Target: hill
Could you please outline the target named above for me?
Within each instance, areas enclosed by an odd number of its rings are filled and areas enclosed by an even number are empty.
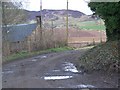
[[[52,19],[53,18],[57,19],[60,17],[58,16],[65,17],[66,15],[66,10],[53,10],[45,9],[43,10],[42,11],[42,17],[45,19]],[[79,11],[72,10],[68,10],[69,16],[70,17],[76,18],[80,18],[81,16],[85,15],[85,14]],[[40,15],[40,11],[26,11],[28,14],[29,15],[28,20],[32,20],[37,18],[34,18],[39,15]]]
[[[91,15],[86,15],[83,13],[79,11],[73,10],[68,10],[68,22],[69,28],[72,28],[80,30],[105,30],[105,28],[103,24],[101,24],[103,25],[96,23],[101,21],[98,19],[97,21],[96,18]],[[46,9],[42,10],[42,20],[43,24],[42,22],[44,28],[46,29],[57,28],[61,29],[66,28],[66,10],[51,10]],[[40,11],[26,11],[26,12],[28,15],[27,20],[28,22],[32,21],[36,21],[36,16],[39,16],[40,15]],[[53,22],[53,27],[52,25]]]

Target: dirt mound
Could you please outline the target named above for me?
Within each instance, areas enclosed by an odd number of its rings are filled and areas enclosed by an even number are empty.
[[[114,71],[117,72],[120,67],[119,66],[118,64],[119,60],[118,62],[119,58],[119,54],[118,52],[120,48],[118,48],[118,41],[110,41],[112,42],[107,42],[103,44],[98,45],[91,49],[83,55],[80,59],[80,63],[79,67],[81,68],[81,67],[88,71],[99,70],[104,70],[109,72],[113,71],[112,72]]]

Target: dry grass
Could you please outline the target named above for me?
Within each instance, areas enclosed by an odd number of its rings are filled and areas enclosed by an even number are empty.
[[[19,52],[25,50],[29,52],[35,51],[38,50],[42,50],[52,48],[65,46],[66,44],[66,37],[67,39],[66,34],[67,36],[66,31],[66,29],[62,28],[64,29],[56,29],[50,30],[52,29],[45,30],[43,29],[42,35],[42,39],[40,39],[40,34],[39,27],[37,27],[37,28],[28,38],[25,42],[26,43],[20,43],[14,44],[10,44],[11,46],[9,48],[11,53],[16,53],[17,50]],[[105,43],[106,39],[105,32],[103,31],[102,30],[101,35],[99,31],[87,31],[83,30],[69,29],[69,35],[68,42],[70,47],[80,47],[85,46],[87,45],[96,42],[94,43],[99,43],[100,41],[100,34],[102,37],[102,41],[104,41]],[[26,47],[25,48],[21,48],[21,46],[22,44],[22,47]]]

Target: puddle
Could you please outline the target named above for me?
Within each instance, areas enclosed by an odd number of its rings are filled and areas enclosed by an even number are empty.
[[[15,72],[13,71],[6,71],[2,72],[2,74],[11,74]]]
[[[65,62],[66,63],[62,65],[64,65],[64,69],[63,67],[64,71],[69,71],[75,73],[79,72],[78,71],[76,67],[75,67],[73,63]]]
[[[57,87],[60,88],[66,88],[64,87]]]
[[[41,56],[42,59],[47,58],[47,56]]]
[[[44,74],[44,76],[73,76],[78,75],[70,72],[66,72],[62,70],[53,70],[51,71],[50,71]]]
[[[46,56],[38,56],[33,59],[44,59],[48,57]]]
[[[34,59],[30,61],[35,62],[38,60]]]
[[[66,62],[62,64],[62,69],[61,70],[57,69],[53,69],[53,70],[44,74],[46,75],[40,78],[43,78],[45,80],[60,80],[72,78],[76,75],[78,74],[75,74],[79,72],[76,67],[75,67],[73,63],[67,62]],[[45,58],[45,57],[44,56],[44,58]],[[72,72],[72,73],[71,74],[71,72]]]
[[[91,85],[86,85],[83,84],[79,85],[73,86],[73,88],[95,88],[95,86]]]
[[[46,80],[59,80],[72,78],[74,76],[47,76],[43,78]]]
[[[56,69],[55,69],[50,72],[46,73],[44,77],[42,77],[46,80],[58,80],[67,79],[71,78],[77,74],[73,74],[75,73],[79,72],[78,71],[76,67],[75,67],[73,63],[65,62],[62,67],[63,67],[62,70]],[[66,72],[65,73],[65,71],[66,71]],[[71,72],[72,72],[72,73],[71,74]]]
[[[60,72],[60,70],[53,70],[53,72]]]

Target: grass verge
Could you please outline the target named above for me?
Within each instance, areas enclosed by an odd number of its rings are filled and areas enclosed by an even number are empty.
[[[7,63],[8,62],[17,60],[27,58],[38,55],[43,54],[49,53],[52,52],[58,52],[70,50],[73,50],[73,48],[67,47],[61,47],[57,48],[53,48],[45,50],[40,51],[36,51],[29,53],[25,51],[22,51],[18,53],[10,55],[6,57],[2,60],[3,63]]]

